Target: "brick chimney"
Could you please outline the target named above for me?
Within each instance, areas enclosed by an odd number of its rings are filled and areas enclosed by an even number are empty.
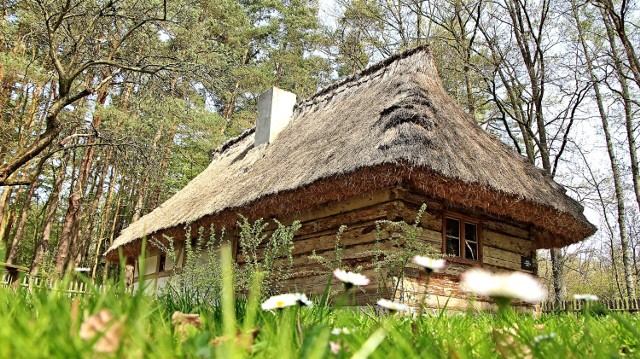
[[[286,126],[290,120],[293,114],[293,109],[296,102],[296,95],[276,87],[273,87],[258,97],[258,116],[256,126],[254,148],[264,143],[272,143],[278,135]]]

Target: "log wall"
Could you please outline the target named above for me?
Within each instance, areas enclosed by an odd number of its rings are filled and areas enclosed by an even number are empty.
[[[534,269],[526,271],[535,274],[535,253],[531,239],[531,232],[527,226],[450,207],[443,203],[431,200],[400,187],[378,191],[365,196],[355,197],[341,202],[329,204],[298,215],[294,218],[283,218],[281,223],[290,224],[295,218],[303,223],[294,240],[292,276],[282,283],[286,291],[295,291],[310,294],[322,294],[330,277],[330,269],[310,257],[313,253],[330,261],[335,259],[336,236],[341,226],[346,224],[347,228],[341,235],[339,244],[343,250],[342,267],[356,268],[373,280],[379,275],[374,270],[375,251],[401,251],[389,241],[390,231],[386,229],[378,233],[375,224],[382,220],[413,222],[422,203],[427,203],[427,210],[419,221],[420,232],[417,239],[425,244],[425,253],[440,253],[443,246],[443,218],[446,213],[456,213],[479,219],[481,228],[481,261],[474,263],[454,258],[448,258],[450,264],[445,273],[433,275],[426,303],[437,308],[447,303],[449,308],[466,308],[469,304],[467,297],[459,288],[458,275],[471,266],[480,266],[493,270],[521,270],[522,256],[533,257]],[[409,266],[400,286],[402,290],[395,299],[417,303],[424,294],[424,279],[418,270]],[[379,297],[392,295],[386,287],[381,293],[374,283],[358,293],[357,302],[362,304],[375,302]],[[148,278],[161,278],[169,273],[173,267],[173,263],[166,263],[164,273],[147,273]],[[238,251],[236,237],[234,254],[238,263],[242,265],[246,260]],[[272,225],[265,230],[268,236],[276,227]],[[333,288],[340,289],[340,283],[334,283]],[[487,306],[481,300],[475,306]],[[229,232],[230,237],[234,237],[234,232]]]

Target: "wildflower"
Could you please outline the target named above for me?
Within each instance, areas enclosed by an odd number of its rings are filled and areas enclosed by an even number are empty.
[[[339,353],[341,349],[341,345],[332,341],[330,341],[329,344],[330,344],[330,348],[331,352],[335,355],[339,354]]]
[[[301,293],[294,293],[297,299],[297,304],[301,306],[306,306],[311,307],[312,305],[312,303],[305,294]]]
[[[547,334],[541,335],[534,337],[534,343],[536,343],[536,344],[542,341],[548,340],[552,340],[556,338],[558,334],[554,333],[551,333]]]
[[[517,299],[531,303],[536,303],[546,299],[546,292],[538,281],[531,275],[521,272],[499,273],[492,273],[483,269],[471,269],[462,274],[461,279],[461,286],[465,291],[472,292],[479,295],[488,296],[498,299]]]
[[[389,310],[393,312],[400,311],[404,311],[408,310],[408,305],[400,303],[398,303],[385,299],[381,299],[377,301],[378,305]]]
[[[447,262],[443,259],[433,259],[428,257],[416,255],[413,259],[414,263],[419,266],[425,268],[428,275],[434,272],[438,273],[447,267]]]
[[[342,327],[344,328],[336,328],[332,329],[331,333],[334,335],[346,334],[345,335],[351,334],[351,332],[353,331],[346,327]]]
[[[261,306],[263,310],[283,309],[283,308],[295,305],[307,306],[311,306],[313,304],[308,299],[305,294],[297,293],[290,293],[269,297]]]
[[[340,269],[336,269],[333,273],[336,278],[346,284],[345,285],[346,289],[350,289],[354,286],[365,286],[369,284],[370,280],[365,276],[357,273],[349,272]]]
[[[115,322],[112,313],[107,309],[102,309],[96,314],[87,318],[81,325],[79,334],[80,338],[86,341],[92,340],[97,335],[101,336],[94,346],[95,352],[113,354],[119,348],[123,329],[121,322]]]
[[[576,300],[587,301],[598,301],[599,299],[600,298],[596,295],[588,294],[574,294],[573,298]]]

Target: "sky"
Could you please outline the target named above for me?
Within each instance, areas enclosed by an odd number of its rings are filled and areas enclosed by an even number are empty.
[[[604,140],[600,130],[600,124],[594,116],[592,119],[576,124],[572,134],[577,142],[591,149],[587,156],[589,162],[596,171],[602,174],[606,174],[610,172],[610,166],[604,145]],[[335,0],[319,0],[319,15],[324,24],[330,26],[335,25],[335,20],[338,10]],[[582,180],[581,175],[571,168],[571,162],[579,159],[574,157],[566,156],[565,160],[569,163],[559,172],[563,177],[560,182],[569,180],[571,183],[565,183],[574,186]],[[599,210],[585,206],[584,214],[590,222],[601,228],[603,221],[603,217]],[[597,112],[596,108],[587,104],[584,108],[584,116],[587,117],[591,116]],[[625,141],[623,132],[619,131],[614,135],[621,144]]]

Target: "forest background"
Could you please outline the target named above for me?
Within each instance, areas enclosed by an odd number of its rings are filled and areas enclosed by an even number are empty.
[[[640,248],[640,169],[636,143],[640,104],[639,12],[636,1],[620,0],[327,0],[143,0],[0,0],[0,235],[7,263],[29,267],[32,274],[45,271],[59,275],[69,268],[87,267],[98,283],[117,273],[100,256],[122,229],[166,200],[208,165],[214,148],[255,124],[257,96],[273,85],[305,97],[331,82],[350,75],[395,52],[428,43],[447,90],[482,127],[547,172],[585,206],[587,215],[600,229],[589,240],[567,248],[539,252],[540,274],[547,282],[552,298],[564,298],[574,293],[593,293],[605,298],[633,297],[637,295]]]

